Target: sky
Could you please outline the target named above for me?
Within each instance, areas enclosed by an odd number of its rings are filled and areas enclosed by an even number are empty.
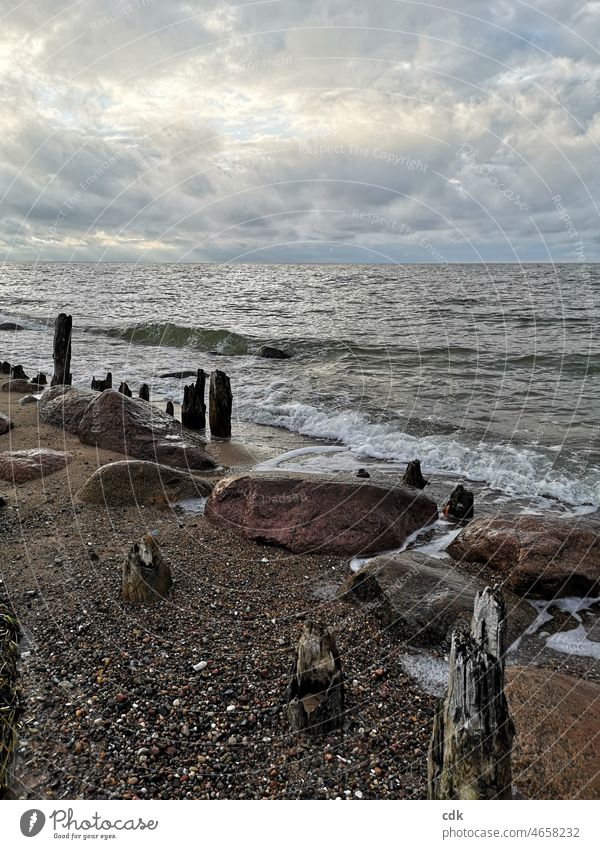
[[[406,0],[263,0],[239,4],[161,0],[0,0],[0,94],[2,99],[0,143],[0,244],[4,261],[249,262],[600,262],[600,62],[600,2],[493,0],[429,3]]]

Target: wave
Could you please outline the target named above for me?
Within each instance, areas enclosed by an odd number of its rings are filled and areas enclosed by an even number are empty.
[[[234,356],[255,354],[265,341],[223,329],[212,329],[181,325],[168,322],[154,322],[106,329],[90,328],[90,331],[132,343],[154,346],[165,346],[182,348],[189,347],[206,352],[213,351],[220,354]]]
[[[513,497],[556,499],[566,504],[600,506],[600,469],[591,465],[585,473],[574,478],[556,465],[556,451],[543,452],[517,443],[484,443],[473,439],[470,443],[468,434],[432,434],[417,436],[398,430],[397,425],[372,421],[366,413],[348,410],[329,411],[301,403],[271,403],[267,400],[260,402],[240,399],[237,409],[238,417],[260,424],[282,427],[308,437],[322,439],[343,445],[360,457],[404,464],[418,456],[428,473],[457,475],[470,480],[482,482]]]

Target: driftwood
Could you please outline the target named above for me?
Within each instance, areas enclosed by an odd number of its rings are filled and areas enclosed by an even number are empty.
[[[295,731],[309,731],[313,733],[325,733],[342,725],[344,717],[344,684],[340,658],[332,632],[316,623],[310,621],[305,623],[294,657],[287,692],[287,715],[291,728]]]
[[[10,372],[11,378],[15,380],[24,380],[28,381],[29,379],[28,375],[24,371],[22,365],[11,366]]]
[[[51,383],[52,386],[57,385],[72,385],[72,376],[70,371],[71,351],[72,316],[60,313],[55,322],[55,328],[53,350],[54,371]]]
[[[96,380],[95,376],[92,378],[91,389],[98,391],[104,391],[108,389],[112,389],[112,373],[108,372],[104,380],[100,379]]]
[[[470,633],[460,629],[453,634],[449,663],[449,681],[447,696],[437,704],[428,759],[428,794],[430,799],[445,800],[470,799],[510,799],[512,795],[511,751],[515,731],[504,693],[504,662],[506,631],[506,607],[500,590],[487,588],[476,595]]]
[[[122,597],[123,601],[135,604],[151,604],[161,597],[166,597],[170,590],[172,585],[171,573],[168,565],[163,558],[155,538],[151,535],[147,535],[133,545],[123,566],[122,583]]]
[[[198,369],[197,376],[195,384],[187,385],[184,388],[184,395],[181,413],[181,419],[182,425],[190,429],[197,430],[204,430],[206,426],[205,382],[207,378],[203,369]]]
[[[139,398],[146,401],[150,402],[150,390],[148,384],[143,383],[139,390]]]
[[[173,402],[169,400],[166,404],[166,413],[171,416],[174,416],[174,407]]]
[[[423,489],[429,484],[429,481],[424,478],[421,472],[421,466],[419,458],[409,462],[408,464],[401,482],[406,485],[414,487],[414,488]]]
[[[465,489],[462,484],[458,484],[452,492],[447,503],[443,507],[442,512],[445,517],[456,522],[466,522],[472,519],[474,514],[474,497],[472,492]]]
[[[231,438],[231,425],[232,395],[229,377],[222,371],[216,370],[211,373],[210,381],[209,400],[209,418],[211,434],[213,437],[224,438]]]
[[[122,382],[119,386],[119,390],[118,388],[119,393],[126,395],[128,397],[132,397],[132,392],[127,383],[126,382]]]

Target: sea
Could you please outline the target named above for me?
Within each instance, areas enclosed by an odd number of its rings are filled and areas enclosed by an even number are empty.
[[[540,506],[559,504],[577,514],[600,506],[600,266],[577,264],[399,265],[42,263],[5,263],[0,269],[0,323],[16,322],[23,330],[0,330],[0,359],[22,364],[29,374],[52,371],[53,322],[59,311],[73,315],[72,366],[74,384],[84,386],[111,370],[116,384],[125,379],[135,392],[143,381],[150,385],[154,402],[181,402],[184,381],[159,375],[183,369],[222,369],[230,376],[234,400],[234,436],[249,425],[270,425],[300,436],[315,449],[296,451],[294,468],[334,471],[372,465],[395,474],[411,459],[420,458],[424,473],[476,482],[503,497]],[[285,361],[257,357],[262,344],[278,347],[292,355]]]

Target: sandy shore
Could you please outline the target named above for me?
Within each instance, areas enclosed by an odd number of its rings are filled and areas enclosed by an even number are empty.
[[[334,598],[337,587],[347,575],[348,561],[324,556],[295,556],[278,549],[252,544],[210,526],[202,516],[143,506],[103,510],[76,502],[75,493],[98,465],[122,458],[118,454],[85,446],[61,430],[37,423],[36,405],[19,406],[19,397],[0,393],[0,409],[10,414],[16,427],[0,439],[0,451],[41,446],[71,452],[74,461],[64,470],[18,487],[0,483],[7,505],[0,513],[3,587],[25,631],[21,669],[25,711],[13,793],[21,798],[361,798],[424,798],[426,791],[426,758],[434,699],[422,693],[402,669],[400,647],[375,625],[368,613]],[[290,733],[281,712],[293,648],[305,617],[314,617],[335,629],[347,683],[347,715],[344,729],[318,741]],[[176,583],[169,598],[146,610],[128,607],[119,600],[122,561],[133,541],[148,530],[156,533]],[[239,469],[295,446],[290,435],[278,430],[250,448],[248,440],[209,447],[220,462]],[[208,665],[200,672],[192,668],[203,660]]]

